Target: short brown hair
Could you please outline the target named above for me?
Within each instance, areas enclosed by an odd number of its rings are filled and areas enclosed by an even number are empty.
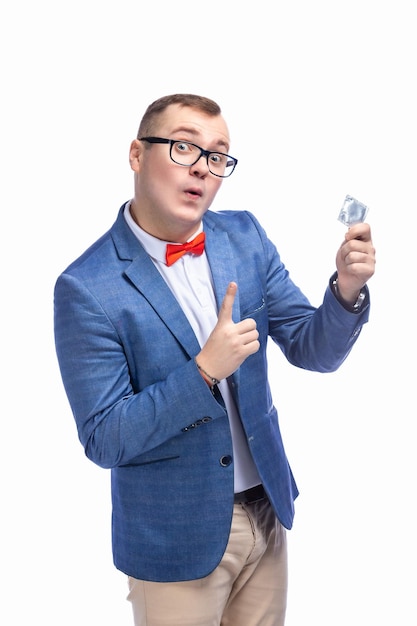
[[[192,94],[171,94],[173,95],[164,96],[158,99],[149,105],[140,123],[137,138],[148,135],[152,135],[155,120],[159,115],[165,111],[167,107],[173,104],[177,104],[184,107],[192,107],[200,110],[209,115],[216,116],[221,114],[220,106],[214,101],[205,97]]]

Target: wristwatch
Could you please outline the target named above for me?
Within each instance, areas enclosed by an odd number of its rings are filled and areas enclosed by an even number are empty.
[[[359,312],[364,302],[366,297],[366,293],[365,288],[362,288],[357,298],[356,302],[352,305],[348,303],[342,299],[339,293],[338,286],[338,281],[337,276],[331,283],[333,293],[338,300],[346,309],[356,313]]]

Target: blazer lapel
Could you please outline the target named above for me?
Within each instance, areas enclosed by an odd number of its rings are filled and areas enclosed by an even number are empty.
[[[229,283],[233,281],[237,283],[237,269],[228,234],[214,225],[212,219],[209,217],[205,223],[204,229],[206,233],[206,252],[212,274],[215,294],[218,310],[220,310]],[[232,313],[232,318],[235,323],[240,322],[239,285],[234,301]],[[231,390],[234,394],[239,386],[240,375],[238,370],[231,377],[237,386]]]
[[[231,281],[237,282],[237,278],[236,267],[228,235],[225,231],[212,226],[212,220],[205,223],[206,241],[206,252],[212,274],[216,300],[219,310],[222,303],[228,286]],[[240,321],[239,291],[238,289],[234,302],[232,316],[234,323]]]
[[[120,258],[130,262],[125,269],[125,274],[157,313],[161,320],[170,330],[191,358],[200,351],[200,346],[192,328],[174,296],[143,247],[134,235],[124,220],[122,207],[117,220],[112,229],[112,236]]]
[[[125,274],[146,299],[158,314],[161,320],[170,330],[191,358],[201,349],[191,326],[177,301],[150,258],[126,223],[123,216],[124,205],[120,210],[118,218],[111,231],[113,239],[120,258],[132,262],[125,268]],[[216,301],[219,310],[223,301],[228,285],[231,281],[237,281],[236,267],[228,235],[225,231],[216,227],[214,217],[206,215],[204,221],[204,228],[206,235],[206,252],[212,274]],[[235,323],[240,321],[239,289],[234,300],[232,317]]]

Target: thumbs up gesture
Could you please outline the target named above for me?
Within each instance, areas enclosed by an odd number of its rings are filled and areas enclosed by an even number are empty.
[[[257,330],[255,320],[248,318],[237,323],[233,322],[232,315],[233,305],[237,291],[237,283],[231,282],[228,287],[219,312],[217,323],[204,346],[196,358],[199,365],[203,370],[219,380],[226,378],[236,370],[248,356],[257,352],[260,346],[258,339],[259,334]]]

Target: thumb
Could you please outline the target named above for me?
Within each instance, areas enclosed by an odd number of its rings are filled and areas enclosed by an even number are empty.
[[[226,293],[222,302],[218,317],[218,322],[223,323],[221,322],[232,321],[232,316],[233,306],[235,298],[237,291],[237,284],[234,282],[230,282],[227,288]]]

